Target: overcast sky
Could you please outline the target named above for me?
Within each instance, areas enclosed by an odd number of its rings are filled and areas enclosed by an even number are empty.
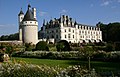
[[[120,22],[120,0],[0,0],[0,36],[3,35],[15,33],[19,32],[18,31],[18,13],[19,13],[21,8],[22,8],[24,13],[26,13],[28,4],[30,3],[31,5],[31,7],[36,7],[37,11],[37,18],[39,25],[39,31],[42,24],[44,19],[48,21],[52,18],[59,18],[60,14],[63,14],[68,15],[78,22],[78,23],[82,24],[86,24],[95,26],[99,21],[108,24],[106,23],[115,22]]]

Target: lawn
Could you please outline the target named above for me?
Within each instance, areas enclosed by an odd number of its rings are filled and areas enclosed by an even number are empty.
[[[46,59],[42,59],[28,58],[22,58],[14,57],[11,59],[18,61],[26,61],[24,62],[33,64],[42,65],[46,65],[54,67],[54,66],[58,66],[58,65],[63,68],[66,67],[74,65],[79,65],[87,67],[88,63],[87,61],[72,60],[58,60]],[[105,62],[95,61],[91,61],[91,67],[96,69],[98,71],[120,71],[120,61],[119,63],[111,62]]]

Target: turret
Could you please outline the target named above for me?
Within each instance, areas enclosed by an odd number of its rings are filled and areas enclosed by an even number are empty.
[[[18,20],[19,24],[20,24],[24,17],[24,14],[21,7],[20,13],[18,15]]]
[[[22,39],[23,43],[29,43],[36,44],[38,41],[38,23],[36,19],[36,10],[35,9],[32,10],[30,5],[29,3],[27,11],[22,21]],[[33,11],[34,10],[34,13]]]
[[[19,14],[18,13],[18,18],[19,30],[19,40],[22,41],[22,23],[21,23],[24,17],[24,12],[23,14],[22,7]]]

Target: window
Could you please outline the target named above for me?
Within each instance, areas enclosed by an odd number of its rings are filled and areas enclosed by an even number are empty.
[[[65,34],[65,38],[68,38],[66,36]]]
[[[74,34],[74,29],[73,32]]]
[[[79,34],[81,34],[81,31],[79,31]]]
[[[66,33],[66,28],[65,31]]]
[[[71,29],[69,27],[69,32],[71,32]]]
[[[56,30],[56,34],[58,31],[59,30]]]
[[[68,38],[70,38],[70,34],[68,34]]]
[[[52,32],[53,33],[54,33],[53,29]]]
[[[30,23],[32,23],[31,21]]]
[[[23,19],[23,17],[20,18]]]
[[[56,35],[56,38],[58,38],[58,35]]]
[[[84,33],[84,31],[81,32]]]
[[[90,33],[88,30],[88,35]]]
[[[74,39],[74,34],[73,37]]]
[[[53,34],[51,37],[52,38],[54,38]]]

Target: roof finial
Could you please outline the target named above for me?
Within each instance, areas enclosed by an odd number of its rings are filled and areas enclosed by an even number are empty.
[[[30,2],[28,5],[28,9],[31,8]]]

